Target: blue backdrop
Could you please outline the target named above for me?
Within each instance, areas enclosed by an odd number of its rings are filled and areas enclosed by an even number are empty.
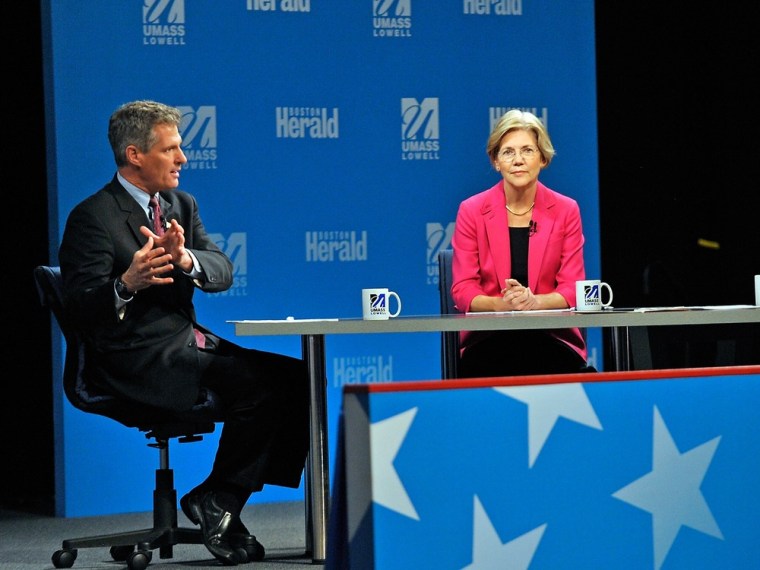
[[[587,276],[600,278],[598,184],[593,1],[555,2],[544,0],[228,0],[135,0],[115,3],[90,0],[43,0],[52,262],[57,262],[57,250],[66,217],[74,205],[103,186],[116,170],[106,136],[108,118],[117,105],[145,97],[181,107],[184,116],[181,132],[189,162],[182,172],[181,188],[197,196],[206,227],[235,263],[235,285],[223,294],[196,296],[199,320],[223,336],[235,335],[229,319],[360,317],[360,288],[387,286],[401,295],[404,315],[438,313],[436,252],[449,246],[458,202],[498,181],[484,151],[493,122],[510,107],[531,110],[546,122],[558,154],[541,178],[545,184],[578,200],[583,215]],[[142,467],[155,459],[142,434],[105,419],[76,412],[56,393],[57,515],[74,516],[149,509],[153,474]],[[438,378],[441,372],[438,334],[335,336],[327,344],[329,439],[332,448],[343,383],[358,377],[364,382]],[[172,459],[180,494],[199,482],[209,471],[218,434],[192,446],[175,446]],[[243,345],[300,356],[298,338],[238,338]],[[266,488],[258,501],[300,500],[303,491]],[[591,330],[589,355],[601,370],[601,334]],[[54,336],[54,349],[60,357],[61,338]]]

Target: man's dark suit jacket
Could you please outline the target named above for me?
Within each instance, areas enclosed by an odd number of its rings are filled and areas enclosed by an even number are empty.
[[[173,274],[174,283],[140,290],[126,306],[123,319],[119,318],[115,303],[114,280],[129,268],[134,253],[148,241],[139,231],[141,225],[150,226],[147,214],[115,178],[110,183],[75,207],[68,217],[59,252],[66,306],[84,334],[86,349],[85,379],[106,391],[157,407],[181,410],[191,407],[197,399],[200,381],[199,355],[193,330],[194,326],[205,332],[205,328],[198,326],[192,301],[196,283],[176,267]],[[190,195],[177,189],[160,193],[159,200],[166,221],[176,219],[185,230],[185,245],[197,258],[205,272],[206,281],[199,286],[203,291],[216,292],[228,289],[233,283],[233,267],[231,261],[208,236],[200,219],[196,200]]]

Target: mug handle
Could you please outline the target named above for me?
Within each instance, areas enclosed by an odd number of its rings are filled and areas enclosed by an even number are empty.
[[[613,298],[613,292],[611,286],[605,282],[601,282],[600,285],[601,288],[605,288],[609,294],[609,298],[607,302],[603,302],[601,298],[602,296],[600,288],[600,302],[602,307],[608,307],[612,304]]]
[[[388,297],[395,297],[397,304],[397,309],[394,313],[390,313],[390,302],[388,308],[390,318],[396,317],[400,314],[401,310],[401,301],[399,296],[396,292],[390,291],[388,293]]]

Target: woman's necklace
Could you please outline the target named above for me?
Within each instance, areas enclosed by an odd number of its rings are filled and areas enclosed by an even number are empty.
[[[523,212],[521,213],[516,212],[511,209],[508,204],[505,204],[506,209],[512,214],[516,216],[522,216],[530,212],[533,208],[535,204],[535,202],[533,202],[529,208]]]

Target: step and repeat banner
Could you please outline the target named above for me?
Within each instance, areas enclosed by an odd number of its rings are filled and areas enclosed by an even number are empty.
[[[547,124],[558,155],[540,179],[550,187],[579,201],[583,218],[587,277],[599,279],[599,219],[593,1],[503,0],[137,0],[122,2],[87,0],[42,0],[45,41],[51,255],[54,264],[66,218],[73,206],[105,185],[116,169],[107,139],[108,116],[120,105],[134,99],[154,99],[179,107],[184,115],[181,131],[187,161],[179,186],[197,197],[204,225],[235,264],[235,285],[225,293],[195,296],[200,321],[222,336],[234,338],[233,319],[360,318],[362,288],[387,287],[401,295],[405,315],[439,313],[437,252],[449,247],[459,202],[498,181],[484,150],[493,123],[510,107],[533,111]],[[72,516],[149,509],[153,474],[148,468],[156,451],[133,444],[144,436],[111,421],[72,410],[57,393],[58,513]],[[336,335],[327,341],[328,410],[332,448],[343,385],[440,378],[440,337],[436,333],[397,335]],[[218,434],[191,446],[174,446],[172,460],[180,494],[203,479],[210,468]],[[300,356],[299,337],[248,337],[235,339],[246,346]],[[266,488],[258,501],[299,500],[304,491]],[[602,369],[601,331],[590,331],[590,360]],[[98,494],[88,493],[86,481],[96,482]],[[145,493],[131,490],[144,478]]]

